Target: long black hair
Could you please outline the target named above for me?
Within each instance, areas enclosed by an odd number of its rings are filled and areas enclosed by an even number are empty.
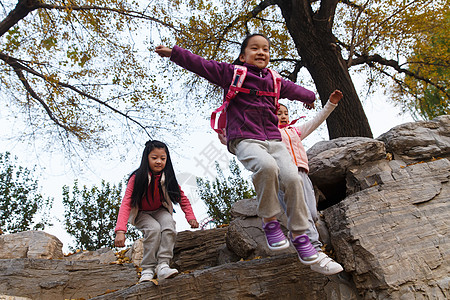
[[[181,200],[181,192],[175,174],[167,145],[160,141],[154,140],[150,140],[145,143],[145,148],[143,152],[140,166],[130,175],[130,179],[135,174],[135,180],[132,195],[132,206],[141,208],[143,199],[145,196],[148,202],[148,197],[147,193],[149,184],[149,174],[152,174],[150,184],[152,195],[154,188],[154,181],[156,178],[151,172],[149,165],[148,157],[151,151],[156,148],[165,150],[167,158],[165,167],[162,171],[162,175],[165,177],[164,186],[170,199],[174,203],[179,203]],[[158,184],[161,197],[162,195],[161,182],[159,180]],[[166,201],[163,196],[160,201]]]
[[[259,36],[263,37],[264,38],[269,42],[269,48],[271,44],[269,39],[268,38],[268,37],[261,33],[253,33],[255,34],[251,34],[247,35],[241,44],[240,52],[238,58],[232,63],[235,65],[241,65],[245,64],[241,61],[240,60],[240,56],[243,54],[245,54],[245,49],[247,48],[249,41],[252,37]]]

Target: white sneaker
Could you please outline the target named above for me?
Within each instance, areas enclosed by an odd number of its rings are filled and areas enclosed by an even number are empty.
[[[158,265],[156,269],[157,275],[158,280],[167,279],[167,278],[171,278],[178,274],[178,270],[170,268],[167,263],[163,263],[159,265]]]
[[[332,259],[329,256],[322,252],[318,252],[319,254],[319,261],[316,263],[310,266],[311,269],[316,272],[326,275],[331,275],[336,274],[342,271],[343,271],[343,267]]]
[[[146,269],[141,272],[141,276],[139,282],[140,283],[147,281],[151,281],[153,279],[154,275],[154,270],[150,269]]]

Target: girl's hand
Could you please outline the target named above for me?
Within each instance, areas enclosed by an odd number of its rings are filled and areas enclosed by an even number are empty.
[[[309,104],[305,103],[303,104],[305,108],[310,110],[314,108],[315,108],[315,107],[314,103]]]
[[[160,45],[156,47],[155,51],[159,56],[164,57],[170,57],[173,49]]]
[[[220,141],[223,145],[227,145],[226,133],[226,129],[224,128],[222,129],[223,133],[222,134],[218,133],[218,137]]]
[[[188,223],[190,224],[191,228],[198,228],[199,226],[199,222],[198,224],[197,220],[193,219],[191,220],[189,220]]]
[[[340,90],[336,90],[330,95],[329,100],[330,102],[334,104],[338,104],[338,102],[342,99],[343,95],[343,94]]]
[[[117,231],[116,233],[115,242],[115,246],[118,247],[125,247],[125,233],[122,231]]]

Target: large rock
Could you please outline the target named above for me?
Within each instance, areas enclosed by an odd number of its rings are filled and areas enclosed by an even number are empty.
[[[0,235],[0,259],[29,258],[58,259],[60,259],[64,257],[62,250],[63,245],[61,241],[53,235],[40,231],[26,231],[14,234],[6,234]]]
[[[307,151],[310,169],[309,176],[311,180],[320,192],[315,194],[317,196],[323,193],[324,197],[318,199],[320,209],[328,207],[341,201],[349,194],[346,188],[346,177],[348,172],[355,166],[364,166],[383,159],[387,156],[384,143],[370,138],[353,137],[351,138],[339,138],[328,141],[319,142],[312,147]]]
[[[233,219],[230,223],[226,237],[227,247],[239,257],[243,259],[252,259],[256,257],[267,257],[279,254],[290,253],[296,253],[296,250],[292,247],[276,253],[268,248],[264,232],[262,228],[262,222],[261,218],[257,216],[257,199],[244,199],[233,204],[231,212]],[[287,236],[288,230],[286,229],[287,219],[284,213],[278,216],[283,231]]]
[[[319,299],[327,300],[360,299],[428,299],[439,300],[450,299],[449,276],[449,235],[450,209],[449,116],[444,116],[429,122],[420,122],[398,126],[376,140],[364,138],[342,138],[317,144],[309,151],[312,179],[323,218],[318,222],[321,238],[347,271],[327,278],[300,264],[295,253],[278,253],[269,251],[266,247],[260,219],[256,214],[256,199],[235,202],[232,211],[234,219],[227,228],[179,233],[172,265],[185,272],[172,279],[160,281],[157,286],[152,283],[135,285],[137,274],[134,265],[101,264],[99,259],[88,261],[73,261],[20,258],[14,259],[0,259],[0,295],[11,297],[27,297],[31,299],[72,299],[76,298],[113,299]],[[37,256],[50,252],[43,247]],[[17,256],[26,257],[23,250],[18,251]],[[9,249],[13,245],[9,236]],[[286,216],[280,215],[283,224]],[[85,254],[90,259],[96,255]]]
[[[223,253],[223,246],[225,243],[225,236],[228,228],[218,228],[214,230],[182,231],[177,234],[176,243],[174,249],[174,255],[171,261],[171,267],[177,268],[181,272],[216,266],[219,264],[219,260],[229,261],[221,255],[231,255]],[[133,245],[130,251],[126,253],[126,254],[136,266],[140,266],[143,255],[143,246],[142,239],[138,239]]]
[[[102,248],[95,251],[84,251],[68,256],[64,258],[65,260],[74,261],[75,261],[98,260],[100,263],[107,264],[111,263],[117,260],[117,258],[114,252],[109,248]]]
[[[0,294],[6,294],[10,296],[26,297],[36,300],[86,299],[112,291],[124,289],[135,284],[138,280],[138,275],[135,267],[131,264],[122,265],[112,264],[101,264],[98,260],[88,261],[74,261],[22,258],[24,259],[0,259]]]
[[[188,274],[183,274],[169,280],[164,280],[155,285],[151,282],[138,285],[116,292],[93,298],[91,300],[138,299],[237,299],[288,299],[296,300],[300,299],[317,300],[330,299],[334,300],[341,299],[356,300],[357,296],[352,289],[348,287],[346,283],[336,278],[331,279],[317,273],[312,272],[309,268],[301,264],[295,254],[286,254],[270,258],[242,261],[201,270],[197,270]]]
[[[434,157],[450,157],[450,115],[444,115],[429,121],[422,121],[407,123],[395,127],[376,139],[385,142],[387,152],[393,153],[394,159],[403,160],[407,162],[415,162],[423,160],[428,160]]]
[[[450,164],[447,158],[433,161],[405,166],[392,172],[390,179],[351,195],[338,204],[326,209],[323,213],[331,231],[331,239],[339,261],[343,264],[346,271],[352,273],[356,286],[365,299],[449,299],[450,244],[448,231],[450,227]]]
[[[172,266],[177,268],[180,272],[197,270],[216,266],[219,264],[219,260],[225,260],[227,259],[220,256],[227,254],[223,253],[222,247],[225,243],[225,237],[227,232],[227,228],[218,228],[214,230],[183,231],[178,234],[174,250],[174,256],[171,263]]]

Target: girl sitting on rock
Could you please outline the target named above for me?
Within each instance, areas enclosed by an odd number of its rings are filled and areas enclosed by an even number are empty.
[[[160,141],[152,140],[146,143],[139,168],[132,173],[128,180],[127,188],[120,207],[115,230],[116,235],[115,242],[115,247],[124,247],[128,221],[143,232],[143,240],[144,252],[141,264],[142,270],[140,282],[152,280],[156,272],[158,280],[173,277],[179,272],[169,267],[169,263],[172,258],[176,237],[176,223],[172,216],[173,210],[173,204],[179,204],[192,228],[198,228],[199,226],[192,209],[189,200],[184,194],[177,182],[167,146]]]

